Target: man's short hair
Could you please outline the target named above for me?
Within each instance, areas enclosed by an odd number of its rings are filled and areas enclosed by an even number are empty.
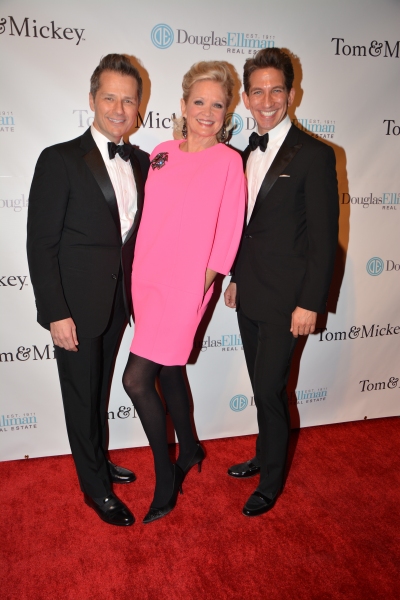
[[[292,62],[289,55],[279,48],[274,47],[260,50],[254,57],[246,60],[244,67],[243,81],[245,94],[249,95],[250,85],[250,77],[253,72],[259,69],[274,68],[283,72],[287,93],[292,89],[294,77],[294,72]]]
[[[109,54],[101,58],[99,65],[97,66],[92,75],[90,81],[90,92],[94,99],[100,86],[100,80],[101,74],[105,71],[110,71],[118,73],[122,75],[131,76],[137,81],[138,99],[140,104],[143,87],[142,79],[137,69],[132,64],[127,56],[120,54]]]

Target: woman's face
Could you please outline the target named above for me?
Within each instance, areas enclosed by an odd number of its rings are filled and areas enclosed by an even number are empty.
[[[201,80],[192,85],[187,102],[181,99],[181,108],[182,114],[187,120],[187,124],[188,136],[201,137],[208,138],[215,137],[224,124],[225,117],[227,108],[226,103],[227,101],[224,89],[220,83],[209,80]]]

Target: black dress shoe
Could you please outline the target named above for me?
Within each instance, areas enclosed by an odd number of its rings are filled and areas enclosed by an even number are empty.
[[[111,483],[121,484],[125,484],[133,482],[136,480],[136,475],[131,471],[125,468],[118,466],[114,464],[109,460],[107,460]]]
[[[252,477],[260,473],[260,467],[255,465],[251,460],[235,465],[229,468],[227,472],[230,476],[237,478],[243,478]]]
[[[184,478],[184,474],[182,470],[178,465],[174,464],[173,466],[174,472],[173,487],[173,491],[171,496],[168,502],[161,508],[151,507],[143,520],[143,523],[146,524],[161,518],[165,516],[173,510],[176,504],[177,500],[178,492],[183,493],[182,487],[182,483]]]
[[[135,522],[135,518],[127,506],[112,493],[109,494],[109,495],[101,499],[96,499],[96,501],[85,493],[84,498],[85,502],[89,507],[93,508],[100,518],[108,524],[119,526],[130,526]]]
[[[251,517],[260,515],[265,513],[272,509],[276,501],[277,497],[271,499],[256,490],[249,498],[244,507],[242,513],[246,516]]]

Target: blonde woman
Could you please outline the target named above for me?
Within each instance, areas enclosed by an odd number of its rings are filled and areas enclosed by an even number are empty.
[[[135,315],[135,332],[123,380],[124,386],[140,418],[154,455],[156,484],[153,502],[143,522],[148,523],[169,513],[175,506],[179,489],[187,472],[204,459],[204,451],[193,435],[190,418],[190,406],[182,371],[192,349],[194,336],[213,291],[213,282],[217,273],[228,274],[236,255],[243,227],[245,203],[245,184],[241,156],[223,143],[227,137],[225,125],[226,110],[231,102],[234,82],[227,66],[219,61],[196,63],[183,78],[182,117],[177,124],[183,139],[166,142],[157,146],[150,157],[151,167],[145,190],[145,203],[136,245],[132,276],[132,290]],[[157,375],[179,440],[179,457],[175,465],[169,459],[164,407],[154,387]]]

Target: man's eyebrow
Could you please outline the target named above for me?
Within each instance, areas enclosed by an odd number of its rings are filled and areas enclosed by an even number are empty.
[[[111,92],[104,91],[100,92],[100,93],[111,96],[115,96],[118,94]],[[125,98],[134,98],[134,95],[124,95],[126,96],[122,96]]]

